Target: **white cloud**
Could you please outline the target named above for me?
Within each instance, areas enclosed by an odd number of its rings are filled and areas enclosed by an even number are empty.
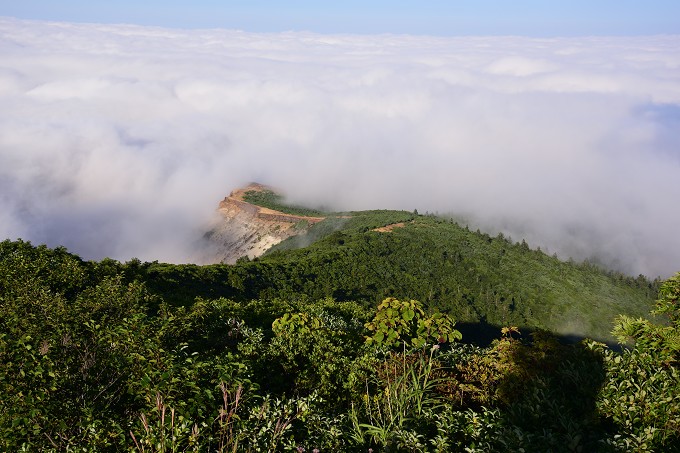
[[[667,276],[680,268],[680,211],[675,206],[680,198],[680,136],[675,132],[680,124],[680,37],[531,39],[503,37],[454,38],[332,35],[301,33],[256,34],[223,30],[188,31],[126,26],[32,22],[0,18],[0,236],[64,245],[88,258],[115,257],[183,261],[191,257],[191,247],[220,199],[236,186],[253,179],[281,187],[297,200],[332,205],[342,209],[395,208],[461,213],[485,229],[527,238],[530,244],[578,259],[597,257],[628,272]]]
[[[547,60],[540,60],[528,58],[520,56],[507,56],[499,59],[491,63],[488,67],[488,72],[499,75],[507,75],[521,77],[528,76],[555,71],[559,67]]]

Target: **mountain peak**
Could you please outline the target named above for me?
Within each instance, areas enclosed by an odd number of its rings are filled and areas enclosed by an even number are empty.
[[[271,187],[256,182],[252,182],[244,187],[235,189],[219,203],[217,211],[218,215],[210,230],[204,237],[207,242],[204,246],[204,257],[201,261],[208,263],[222,262],[232,264],[240,257],[257,258],[273,246],[290,237],[306,233],[309,226],[322,221],[326,217],[300,215],[289,213],[259,205],[252,201],[253,192],[259,193],[272,198],[280,198],[279,194]]]

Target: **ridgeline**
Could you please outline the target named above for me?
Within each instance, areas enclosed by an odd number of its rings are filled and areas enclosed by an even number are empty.
[[[235,264],[180,265],[151,262],[85,261],[61,247],[53,249],[18,240],[0,242],[0,451],[14,451],[369,452],[641,451],[678,451],[680,440],[680,273],[663,283],[605,271],[589,264],[564,262],[520,242],[475,232],[448,219],[401,211],[324,212],[286,204],[280,196],[267,189],[244,193],[239,209],[225,209],[227,226],[206,240],[233,240],[232,233],[244,234]],[[274,233],[276,225],[287,233],[264,241],[256,235]],[[628,346],[612,348],[591,338],[624,343]],[[654,322],[643,320],[657,298]],[[269,244],[254,253],[254,244]]]

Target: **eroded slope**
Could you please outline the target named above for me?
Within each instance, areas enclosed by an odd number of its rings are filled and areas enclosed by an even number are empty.
[[[204,246],[199,261],[203,263],[225,263],[232,264],[242,257],[254,258],[260,256],[273,246],[292,236],[305,234],[310,226],[323,220],[323,217],[316,217],[293,215],[255,205],[244,201],[244,195],[250,191],[272,191],[269,187],[254,182],[245,187],[235,190],[221,201],[218,208],[216,218],[210,230],[205,236]]]

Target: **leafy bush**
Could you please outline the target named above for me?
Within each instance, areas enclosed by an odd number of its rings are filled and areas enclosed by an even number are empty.
[[[607,350],[603,351],[608,371],[608,378],[598,401],[601,413],[616,426],[617,434],[607,439],[607,443],[620,448],[639,451],[661,451],[680,444],[680,371],[678,367],[680,359],[680,273],[668,279],[661,287],[654,314],[665,317],[666,324],[656,324],[644,319],[635,319],[624,316],[619,317],[613,332],[622,342],[634,341],[633,349],[625,349],[620,355]]]
[[[144,374],[144,365],[136,359],[158,350],[142,307],[147,295],[139,284],[124,285],[119,278],[106,278],[96,286],[88,288],[71,301],[66,301],[62,294],[54,294],[29,282],[21,293],[3,300],[0,322],[3,332],[0,336],[0,360],[3,364],[0,380],[0,393],[7,396],[0,399],[0,434],[6,450],[14,450],[25,444],[35,447],[63,449],[86,443],[101,449],[113,447],[126,435],[126,425],[121,419],[129,411],[142,407],[144,403],[137,391]],[[21,322],[15,322],[23,313],[31,313]]]
[[[460,332],[454,329],[455,321],[448,316],[438,312],[426,317],[421,303],[415,300],[400,301],[394,298],[388,298],[378,305],[377,312],[373,320],[364,326],[373,334],[367,338],[367,342],[379,345],[384,344],[388,346],[398,347],[405,343],[411,347],[420,348],[429,343],[444,343],[462,339]]]

